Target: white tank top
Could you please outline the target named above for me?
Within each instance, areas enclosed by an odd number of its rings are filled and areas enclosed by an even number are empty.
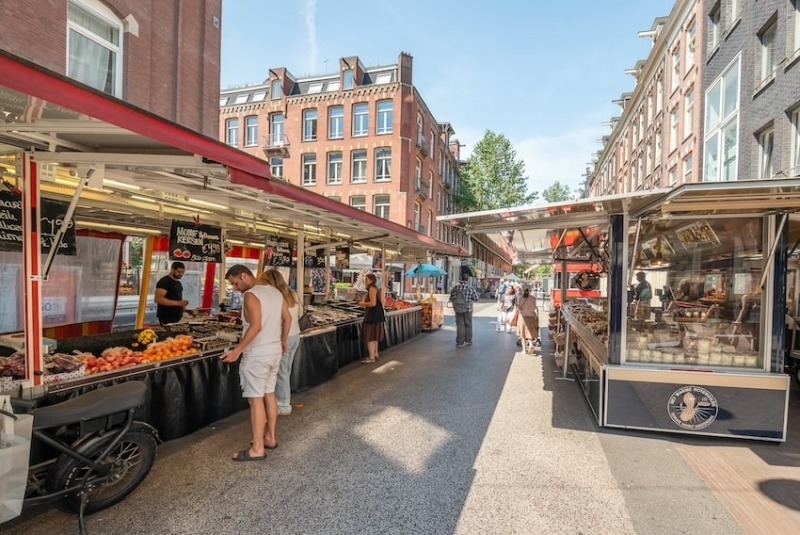
[[[257,285],[244,293],[250,293],[257,298],[260,303],[261,313],[261,329],[257,336],[244,350],[244,355],[271,355],[275,353],[281,354],[282,310],[283,296],[275,287],[263,285]],[[242,319],[243,329],[243,336],[246,334],[251,324],[246,316],[246,312],[243,307]]]

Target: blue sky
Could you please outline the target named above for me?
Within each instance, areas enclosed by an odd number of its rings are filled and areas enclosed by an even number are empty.
[[[637,37],[637,31],[649,29],[655,17],[669,15],[673,0],[498,0],[492,1],[396,0],[223,0],[221,78],[221,88],[263,82],[270,68],[285,67],[297,77],[337,71],[340,57],[357,55],[366,66],[396,63],[400,51],[411,53],[414,63],[413,82],[438,122],[451,122],[467,156],[487,128],[503,134],[513,142],[518,158],[525,161],[530,190],[539,192],[557,180],[576,188],[593,153],[601,148],[597,140],[611,130],[601,124],[620,112],[611,101],[633,88],[633,78],[623,72],[649,53],[651,40]]]

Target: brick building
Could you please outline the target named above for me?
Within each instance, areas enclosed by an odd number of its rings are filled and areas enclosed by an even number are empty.
[[[0,3],[0,48],[43,67],[70,77],[101,91],[108,93],[162,117],[212,137],[217,135],[220,64],[220,34],[221,0],[194,0],[190,2],[175,0],[18,0]]]
[[[698,98],[702,93],[701,87],[703,66],[698,45],[702,37],[703,20],[699,13],[699,3],[695,0],[679,0],[674,6],[669,16],[657,18],[650,30],[640,32],[638,37],[651,38],[653,45],[647,59],[639,62],[626,72],[634,76],[636,80],[633,91],[624,93],[615,101],[621,108],[620,115],[610,120],[611,133],[602,138],[603,147],[597,153],[588,177],[588,195],[595,196],[672,186],[695,180],[698,175],[699,163],[695,156],[701,147],[701,119]]]
[[[460,230],[436,221],[436,216],[453,213],[453,195],[458,179],[459,146],[450,123],[438,122],[413,84],[412,56],[401,52],[396,64],[366,68],[358,57],[340,58],[338,71],[328,75],[297,78],[284,67],[271,69],[263,84],[224,90],[220,93],[220,140],[269,161],[273,176],[406,226],[445,242],[468,246],[469,242]]]
[[[703,16],[707,22],[703,59],[706,66],[703,76],[703,93],[705,97],[704,120],[703,181],[794,177],[800,175],[800,9],[797,0],[761,0],[757,2],[746,2],[742,0],[703,0]]]

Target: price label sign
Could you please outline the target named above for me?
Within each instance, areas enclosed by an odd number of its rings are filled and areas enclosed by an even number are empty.
[[[170,237],[170,260],[221,263],[222,261],[222,228],[208,225],[196,225],[192,223],[173,221],[171,226]]]
[[[265,240],[264,259],[265,265],[276,267],[287,267],[292,265],[292,257],[293,245],[290,240],[276,237],[272,237]]]
[[[0,251],[22,251],[23,232],[22,227],[22,196],[10,192],[0,192]],[[41,199],[39,214],[39,231],[42,254],[47,254],[55,241],[55,237],[64,221],[69,204],[48,199]],[[58,246],[56,253],[62,255],[76,256],[77,252],[75,235],[74,222],[70,221],[69,225]]]

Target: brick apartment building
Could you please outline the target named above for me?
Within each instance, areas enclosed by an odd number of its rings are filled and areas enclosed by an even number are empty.
[[[211,137],[217,137],[219,114],[218,107],[220,64],[220,48],[221,0],[194,0],[190,3],[174,0],[16,0],[0,2],[0,48],[43,67],[75,79],[85,84]]]
[[[703,93],[705,97],[704,122],[703,181],[795,177],[800,175],[800,6],[797,0],[761,0],[757,2],[738,0],[719,0],[712,2],[703,0],[703,15],[707,22],[703,59],[706,66],[703,76]]]
[[[366,68],[358,57],[340,58],[338,72],[321,76],[297,78],[285,68],[272,68],[263,84],[224,90],[220,94],[220,140],[269,161],[272,175],[406,226],[445,242],[468,246],[468,239],[457,229],[436,221],[436,216],[453,213],[453,193],[458,182],[459,144],[449,123],[438,122],[413,84],[412,56],[401,52],[396,64]]]
[[[588,195],[595,196],[672,186],[693,180],[698,176],[699,164],[696,156],[701,146],[701,117],[698,99],[702,94],[701,84],[703,68],[701,52],[698,48],[704,27],[697,0],[679,0],[674,6],[669,16],[657,18],[650,30],[640,32],[638,36],[652,39],[653,45],[647,59],[640,61],[627,72],[636,78],[634,90],[623,94],[615,102],[621,106],[621,115],[610,119],[611,133],[602,138],[603,147],[597,153],[588,177]]]

